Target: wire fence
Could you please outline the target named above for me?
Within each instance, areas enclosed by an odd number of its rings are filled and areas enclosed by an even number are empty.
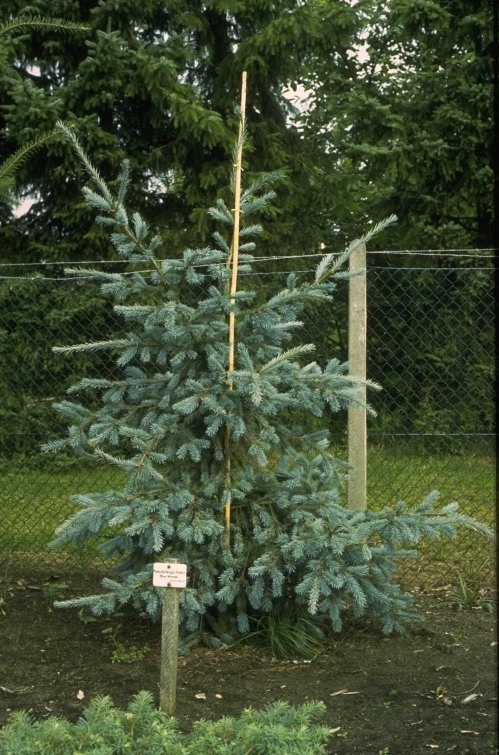
[[[488,250],[449,250],[440,253],[407,250],[370,252],[367,276],[368,339],[368,377],[383,387],[368,397],[377,414],[368,423],[368,505],[375,510],[402,500],[417,504],[433,489],[440,489],[442,505],[457,500],[465,512],[493,526],[494,514],[494,313],[493,268]],[[103,340],[125,328],[94,281],[72,278],[60,262],[43,266],[44,277],[24,277],[38,266],[2,265],[0,271],[0,467],[0,556],[3,567],[14,569],[75,569],[81,566],[101,568],[95,546],[55,553],[47,547],[56,527],[73,512],[70,494],[101,491],[120,484],[120,470],[85,465],[72,459],[41,455],[39,446],[48,440],[66,433],[52,407],[81,376],[117,377],[117,366],[109,355],[84,353],[68,357],[51,353],[53,346]],[[472,583],[492,584],[494,567],[494,546],[483,538],[469,531],[448,542],[422,543],[420,557],[400,566],[400,579],[409,586],[422,588],[456,581],[459,574]],[[299,339],[316,343],[316,360],[323,364],[333,358],[347,360],[347,284],[339,284],[333,307],[309,312]],[[283,278],[291,269],[308,274],[317,260],[306,257],[279,257],[257,261],[255,275],[240,284],[272,291],[282,286]],[[346,413],[327,417],[337,454],[346,458]],[[121,270],[120,263],[97,261],[111,271]]]

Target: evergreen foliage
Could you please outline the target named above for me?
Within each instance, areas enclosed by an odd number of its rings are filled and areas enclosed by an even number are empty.
[[[280,0],[275,4],[256,0],[198,3],[182,0],[165,5],[164,0],[35,0],[32,10],[41,15],[56,15],[91,27],[86,37],[68,40],[45,29],[28,38],[20,38],[10,47],[8,60],[15,65],[22,81],[0,87],[0,153],[10,154],[52,128],[59,118],[70,124],[90,148],[107,176],[115,176],[125,155],[129,157],[134,176],[130,199],[151,226],[162,225],[162,214],[168,213],[169,227],[161,231],[179,247],[206,243],[214,227],[206,212],[215,190],[227,184],[233,129],[233,106],[242,70],[249,71],[248,128],[251,140],[246,174],[276,167],[286,168],[287,177],[281,186],[281,203],[267,220],[262,246],[274,251],[278,244],[297,245],[297,239],[315,251],[317,238],[304,230],[296,215],[298,207],[313,206],[310,195],[320,196],[322,188],[309,180],[314,172],[296,129],[288,121],[294,109],[283,95],[283,89],[298,78],[311,49],[326,54],[330,46],[348,46],[347,30],[351,13],[348,3],[328,3],[323,0]],[[18,192],[34,194],[37,200],[25,217],[9,220],[20,232],[9,243],[10,258],[32,261],[43,259],[78,260],[106,259],[114,253],[104,233],[91,224],[91,212],[79,201],[83,179],[70,151],[55,142],[18,174]],[[1,0],[0,23],[26,10],[25,0]],[[65,192],[58,190],[63,181]]]
[[[4,82],[15,88],[22,85],[22,80],[18,73],[8,62],[8,56],[9,40],[14,36],[21,35],[27,31],[46,30],[61,32],[81,32],[89,29],[85,25],[70,22],[66,20],[55,18],[44,18],[35,16],[25,15],[10,20],[6,23],[0,24],[0,73]],[[12,203],[13,199],[11,191],[15,181],[15,171],[24,164],[28,157],[55,138],[55,131],[39,135],[26,143],[0,164],[0,202]]]
[[[429,451],[479,453],[480,443],[492,443],[494,428],[494,310],[494,282],[491,259],[473,262],[474,269],[461,269],[377,270],[371,275],[368,315],[371,378],[382,383],[384,390],[374,403],[378,416],[369,424],[373,441],[376,433],[386,434],[383,442],[399,442],[399,434],[425,434],[417,440],[427,445]],[[419,267],[422,261],[419,257],[412,265]]]
[[[65,354],[110,350],[123,374],[119,379],[83,378],[69,390],[71,395],[97,391],[102,403],[95,409],[83,400],[60,401],[55,407],[71,424],[67,437],[46,444],[45,451],[71,449],[82,457],[115,465],[127,475],[124,489],[73,496],[79,510],[59,528],[54,546],[107,536],[101,552],[116,562],[103,594],[58,603],[67,607],[88,607],[96,614],[111,613],[127,602],[156,618],[160,615],[162,592],[152,586],[152,563],[173,557],[188,565],[189,584],[180,594],[180,618],[184,642],[210,635],[215,643],[249,631],[250,619],[285,610],[292,602],[299,612],[326,619],[335,631],[341,631],[343,612],[377,617],[385,634],[400,630],[411,619],[410,600],[392,580],[396,559],[409,556],[421,537],[452,536],[460,525],[486,533],[488,529],[457,511],[457,503],[435,511],[436,492],[411,512],[403,503],[380,512],[349,512],[340,503],[346,465],[331,454],[327,430],[308,433],[298,422],[304,412],[319,418],[359,402],[360,381],[347,375],[347,366],[333,359],[323,368],[305,359],[315,348],[310,343],[289,347],[305,306],[331,302],[337,280],[349,276],[340,268],[351,252],[323,257],[312,280],[300,281],[291,273],[283,290],[267,299],[246,285],[232,297],[229,292],[230,242],[218,233],[215,248],[187,249],[180,259],[163,258],[161,236],[152,233],[138,213],[129,214],[124,203],[130,176],[128,163],[124,162],[116,195],[112,193],[84,153],[73,134],[61,125],[93,180],[84,191],[87,202],[99,212],[97,222],[109,229],[117,252],[130,266],[123,275],[81,270],[79,274],[102,279],[102,291],[112,296],[128,328],[124,337],[54,349]],[[250,215],[272,197],[268,176],[247,188],[242,197],[240,275],[251,272],[253,242],[246,241],[260,231]],[[236,365],[228,372],[228,313],[236,314]],[[220,199],[211,213],[232,232],[233,218],[227,205]],[[231,501],[230,544],[224,539],[224,507]],[[374,227],[359,243],[394,221],[392,217]]]
[[[444,254],[447,249],[496,247],[494,227],[492,143],[493,73],[493,4],[488,0],[367,0],[352,4],[357,21],[348,54],[338,49],[326,60],[313,52],[302,84],[309,96],[300,119],[307,148],[315,153],[316,180],[322,184],[325,205],[335,196],[345,197],[345,209],[324,215],[324,242],[341,226],[340,233],[357,233],[358,223],[393,212],[398,216],[397,228],[374,239],[370,249],[437,249],[442,253],[424,257],[379,255],[371,258],[373,267],[472,267],[477,261]],[[491,257],[478,263],[489,270],[449,271],[448,275],[430,272],[373,274],[369,281],[368,330],[370,334],[371,378],[382,381],[388,397],[380,402],[386,408],[370,426],[375,433],[427,433],[431,449],[476,451],[476,433],[487,433],[493,420],[494,375]],[[431,434],[447,434],[438,441]]]
[[[51,129],[59,117],[72,122],[110,176],[115,174],[126,151],[134,168],[133,203],[150,223],[158,224],[165,208],[170,219],[169,237],[188,236],[184,244],[204,243],[212,229],[206,215],[207,197],[227,180],[226,164],[231,145],[232,106],[242,70],[248,70],[251,90],[248,123],[252,147],[248,170],[285,167],[288,177],[281,188],[280,206],[267,221],[262,251],[284,242],[290,247],[315,251],[319,241],[329,245],[337,232],[353,238],[370,218],[396,212],[400,223],[390,238],[391,248],[493,247],[492,223],[492,3],[488,0],[365,0],[361,3],[287,0],[267,4],[258,0],[214,2],[199,6],[180,0],[167,8],[162,0],[38,0],[26,10],[25,0],[1,0],[0,22],[7,26],[19,14],[56,15],[70,23],[90,25],[88,38],[52,34],[49,28],[24,37],[11,34],[3,59],[15,65],[19,81],[1,83],[0,156],[6,157]],[[86,235],[87,260],[111,253],[104,236],[91,227],[85,206],[68,207],[68,198],[78,201],[81,181],[69,152],[54,144],[20,172],[18,189],[37,193],[39,200],[25,219],[10,221],[31,231],[9,242],[26,259],[80,259],[82,235]],[[287,86],[310,94],[308,114],[299,113],[281,94]],[[67,184],[64,197],[56,190],[62,180]]]
[[[348,196],[350,212],[355,221],[394,212],[399,218],[398,228],[390,236],[390,248],[410,249],[472,247],[494,247],[493,217],[492,114],[493,110],[493,4],[488,0],[368,0],[354,5],[357,22],[349,53],[334,51],[333,61],[313,53],[303,85],[310,94],[308,113],[302,117],[305,140],[316,144],[323,159],[316,166],[319,181],[324,181],[331,194]],[[347,216],[342,228],[351,230]]]
[[[417,0],[365,0],[361,3],[289,0],[270,3],[253,0],[200,4],[179,0],[166,8],[163,0],[37,0],[28,7],[24,0],[1,0],[0,21],[9,32],[0,37],[0,55],[10,73],[0,81],[0,159],[17,163],[16,196],[32,195],[37,200],[26,215],[17,219],[0,203],[0,244],[4,261],[115,259],[116,253],[86,204],[79,201],[83,177],[69,149],[57,141],[46,143],[58,118],[65,119],[90,147],[106,176],[115,176],[125,152],[130,158],[133,176],[128,200],[174,249],[207,244],[215,222],[206,211],[216,190],[226,184],[233,129],[233,102],[243,68],[249,72],[247,176],[256,176],[265,168],[284,167],[287,174],[279,188],[279,207],[267,207],[260,254],[316,252],[320,241],[331,247],[339,239],[356,237],[370,218],[398,214],[398,228],[375,239],[373,248],[445,248],[494,245],[492,226],[491,114],[492,109],[491,58],[492,4],[487,0]],[[472,411],[445,417],[424,380],[405,404],[421,423],[458,432],[484,431],[467,418],[489,415],[492,377],[479,395],[475,389]],[[442,344],[430,365],[447,363],[449,378],[465,369],[493,375],[489,357],[454,349],[452,313],[437,299],[452,289],[430,285],[441,331]],[[30,13],[37,22],[52,13],[68,24],[88,24],[89,34],[62,34],[46,26],[34,30],[11,28],[12,18]],[[463,294],[455,298],[455,310],[482,312],[484,285],[474,273],[463,273]],[[341,345],[345,338],[344,320],[337,309],[319,343]],[[282,94],[287,86],[311,93],[308,114],[298,113]],[[408,297],[401,296],[395,306],[388,340],[400,344],[398,321]],[[418,334],[408,328],[404,340],[408,350],[424,355]],[[371,303],[385,299],[385,286],[371,281]],[[394,356],[388,370],[393,384],[405,370]],[[491,317],[486,311],[478,326],[484,338]],[[464,404],[470,389],[467,379],[457,389]],[[411,256],[397,257],[397,265],[411,264]],[[380,255],[375,265],[390,265],[394,262]],[[39,312],[34,300],[31,318],[35,323]],[[378,345],[372,344],[375,370]],[[422,372],[435,375],[428,362]],[[9,389],[8,404],[18,401]],[[428,257],[419,264],[435,266]],[[417,296],[426,297],[426,284]],[[395,431],[393,422],[382,427]],[[340,289],[336,301],[346,296]]]
[[[70,362],[61,356],[54,358],[51,348],[53,343],[62,340],[70,344],[83,330],[91,339],[98,339],[102,333],[110,330],[119,333],[119,325],[108,299],[101,294],[96,283],[83,285],[81,280],[67,280],[51,281],[39,275],[18,280],[5,281],[0,284],[0,363],[3,367],[0,373],[0,392],[2,399],[0,406],[0,459],[16,459],[24,464],[47,464],[47,457],[40,456],[40,445],[45,439],[63,431],[64,427],[52,409],[51,402],[62,396],[80,374],[103,377],[116,374],[117,369],[111,356],[104,354],[82,354]],[[62,456],[54,462],[60,466]]]
[[[178,731],[176,721],[153,707],[153,696],[144,690],[134,698],[126,711],[115,708],[110,697],[95,697],[76,725],[55,717],[36,722],[25,712],[13,713],[9,724],[0,731],[0,755],[67,755],[71,752],[100,755],[119,755],[126,752],[135,755],[199,755],[206,752],[215,755],[239,755],[256,752],[260,755],[319,755],[325,751],[328,729],[317,722],[324,713],[326,707],[320,702],[311,702],[294,709],[285,702],[277,702],[261,711],[245,710],[239,718],[225,717],[217,721],[196,721],[191,734],[182,734]]]

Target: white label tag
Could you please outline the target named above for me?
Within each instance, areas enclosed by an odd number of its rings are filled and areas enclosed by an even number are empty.
[[[160,587],[164,587],[185,588],[187,580],[187,565],[178,563],[170,563],[154,563],[153,568],[153,586]]]

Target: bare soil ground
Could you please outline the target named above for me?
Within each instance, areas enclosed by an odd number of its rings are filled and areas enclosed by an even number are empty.
[[[195,719],[238,715],[246,707],[260,708],[282,698],[295,705],[317,698],[327,705],[326,721],[332,731],[327,755],[426,755],[432,751],[457,755],[491,755],[497,752],[496,617],[479,609],[454,610],[440,604],[443,592],[436,590],[418,596],[417,603],[426,620],[399,637],[383,638],[375,628],[365,623],[352,624],[344,634],[332,637],[323,652],[311,661],[274,659],[265,647],[241,643],[220,651],[198,648],[186,657],[179,657],[176,717],[182,730],[188,731]],[[33,573],[0,578],[0,726],[5,725],[11,711],[25,709],[38,718],[55,715],[75,721],[94,695],[109,695],[119,707],[126,707],[132,696],[144,688],[158,697],[160,646],[160,627],[134,615],[84,623],[75,611],[53,609],[53,600],[96,591],[95,578],[79,579]]]

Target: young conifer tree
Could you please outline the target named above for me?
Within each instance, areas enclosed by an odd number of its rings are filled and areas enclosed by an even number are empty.
[[[205,632],[222,642],[249,630],[251,618],[290,609],[326,620],[335,631],[341,631],[343,612],[376,617],[385,633],[400,631],[411,618],[410,600],[393,581],[396,559],[415,553],[411,548],[423,537],[452,536],[460,525],[487,533],[487,528],[457,511],[457,503],[435,511],[436,492],[411,511],[402,503],[378,512],[349,512],[341,503],[345,465],[332,454],[327,430],[311,433],[299,425],[304,412],[319,418],[360,401],[360,381],[347,375],[347,366],[333,359],[323,368],[308,359],[314,345],[289,346],[302,324],[298,318],[307,306],[330,302],[338,279],[349,277],[341,268],[351,252],[323,257],[312,280],[300,282],[292,273],[282,291],[267,298],[251,289],[251,276],[237,293],[230,294],[231,244],[222,233],[214,233],[216,248],[187,249],[179,260],[164,256],[160,237],[152,234],[138,213],[130,218],[124,204],[130,168],[124,163],[115,197],[70,132],[61,123],[60,128],[76,149],[92,179],[93,189],[85,189],[86,201],[99,211],[98,222],[110,228],[112,241],[130,271],[112,275],[86,269],[76,273],[102,279],[102,290],[114,298],[116,311],[128,325],[127,337],[55,349],[64,353],[104,349],[115,352],[122,379],[83,379],[69,391],[74,394],[97,391],[103,396],[98,409],[68,399],[55,406],[71,423],[67,437],[44,446],[48,452],[68,448],[86,458],[115,465],[126,474],[124,489],[73,496],[80,509],[58,529],[53,545],[76,544],[107,535],[101,552],[115,561],[112,578],[103,579],[104,593],[57,603],[67,607],[87,607],[96,615],[112,612],[126,603],[159,618],[163,591],[152,586],[152,564],[172,557],[188,565],[188,587],[180,593],[180,620],[183,637]],[[274,197],[269,185],[278,177],[271,173],[263,176],[242,193],[239,272],[250,273],[254,244],[250,239],[262,230],[251,218]],[[235,216],[220,199],[209,212],[232,233]],[[229,313],[235,313],[235,365],[229,370]],[[359,241],[363,243],[395,219],[390,217]],[[229,538],[224,523],[230,502]]]

